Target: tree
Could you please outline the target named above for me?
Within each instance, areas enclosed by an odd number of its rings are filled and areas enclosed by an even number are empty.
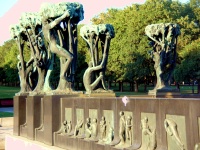
[[[182,57],[181,64],[179,64],[175,70],[175,74],[174,76],[176,81],[179,82],[186,81],[190,82],[190,80],[192,80],[193,84],[196,79],[198,82],[198,93],[200,93],[200,63],[199,65],[200,59],[200,51],[199,49],[200,47],[198,43],[200,42],[200,38],[194,41],[190,44],[186,46],[185,46],[184,50],[180,53],[181,59]]]

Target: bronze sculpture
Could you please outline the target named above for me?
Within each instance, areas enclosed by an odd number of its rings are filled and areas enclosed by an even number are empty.
[[[157,82],[155,88],[154,86],[154,90],[164,89],[165,90],[170,89],[169,86],[169,82],[171,78],[174,69],[176,65],[176,61],[177,55],[176,49],[177,43],[177,39],[180,34],[180,28],[178,24],[168,23],[161,23],[159,24],[153,24],[146,26],[145,31],[146,35],[147,35],[150,41],[149,45],[154,48],[153,49],[150,53],[155,63],[154,66],[156,72]]]

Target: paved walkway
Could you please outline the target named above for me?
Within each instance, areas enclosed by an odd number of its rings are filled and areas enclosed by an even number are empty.
[[[0,125],[2,125],[0,128],[0,150],[4,150],[5,148],[5,138],[6,134],[8,134],[12,135],[13,133],[13,121],[12,117],[7,117],[9,118],[0,118],[0,121],[1,119]],[[13,107],[3,107],[1,108],[0,106],[0,112],[13,112]]]
[[[0,112],[13,112],[13,107],[0,107]]]

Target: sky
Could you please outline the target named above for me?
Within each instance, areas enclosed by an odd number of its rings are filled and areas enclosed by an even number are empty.
[[[145,2],[145,0],[90,0],[41,0],[5,0],[3,1],[5,2],[1,3],[0,16],[0,45],[1,45],[6,41],[12,38],[10,36],[9,29],[10,25],[15,24],[17,24],[20,17],[23,12],[38,12],[42,3],[45,2],[53,3],[66,2],[78,2],[82,4],[84,9],[84,20],[79,23],[88,24],[89,24],[91,19],[102,12],[106,11],[109,8],[123,8],[132,4],[135,3],[141,4]],[[186,2],[189,0],[178,0],[182,2]]]

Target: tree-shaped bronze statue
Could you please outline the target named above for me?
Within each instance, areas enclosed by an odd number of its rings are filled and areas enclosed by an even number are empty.
[[[160,90],[170,90],[169,83],[172,76],[173,71],[176,65],[177,52],[176,49],[177,43],[177,39],[180,34],[180,29],[179,25],[171,23],[162,23],[160,24],[153,24],[146,26],[145,31],[145,32],[149,39],[150,40],[149,45],[154,48],[150,52],[154,62],[155,62],[154,67],[156,72],[157,82],[155,87],[153,91]]]
[[[90,63],[89,61],[89,66],[86,70],[83,77],[83,82],[86,90],[86,94],[90,94],[93,92],[103,92],[108,91],[105,86],[105,74],[108,57],[109,52],[110,40],[115,37],[114,36],[114,29],[112,25],[108,24],[102,24],[98,25],[86,25],[81,28],[80,33],[82,37],[87,43],[89,48],[91,59]],[[98,47],[100,42],[101,43],[102,53],[102,58],[100,59]]]

